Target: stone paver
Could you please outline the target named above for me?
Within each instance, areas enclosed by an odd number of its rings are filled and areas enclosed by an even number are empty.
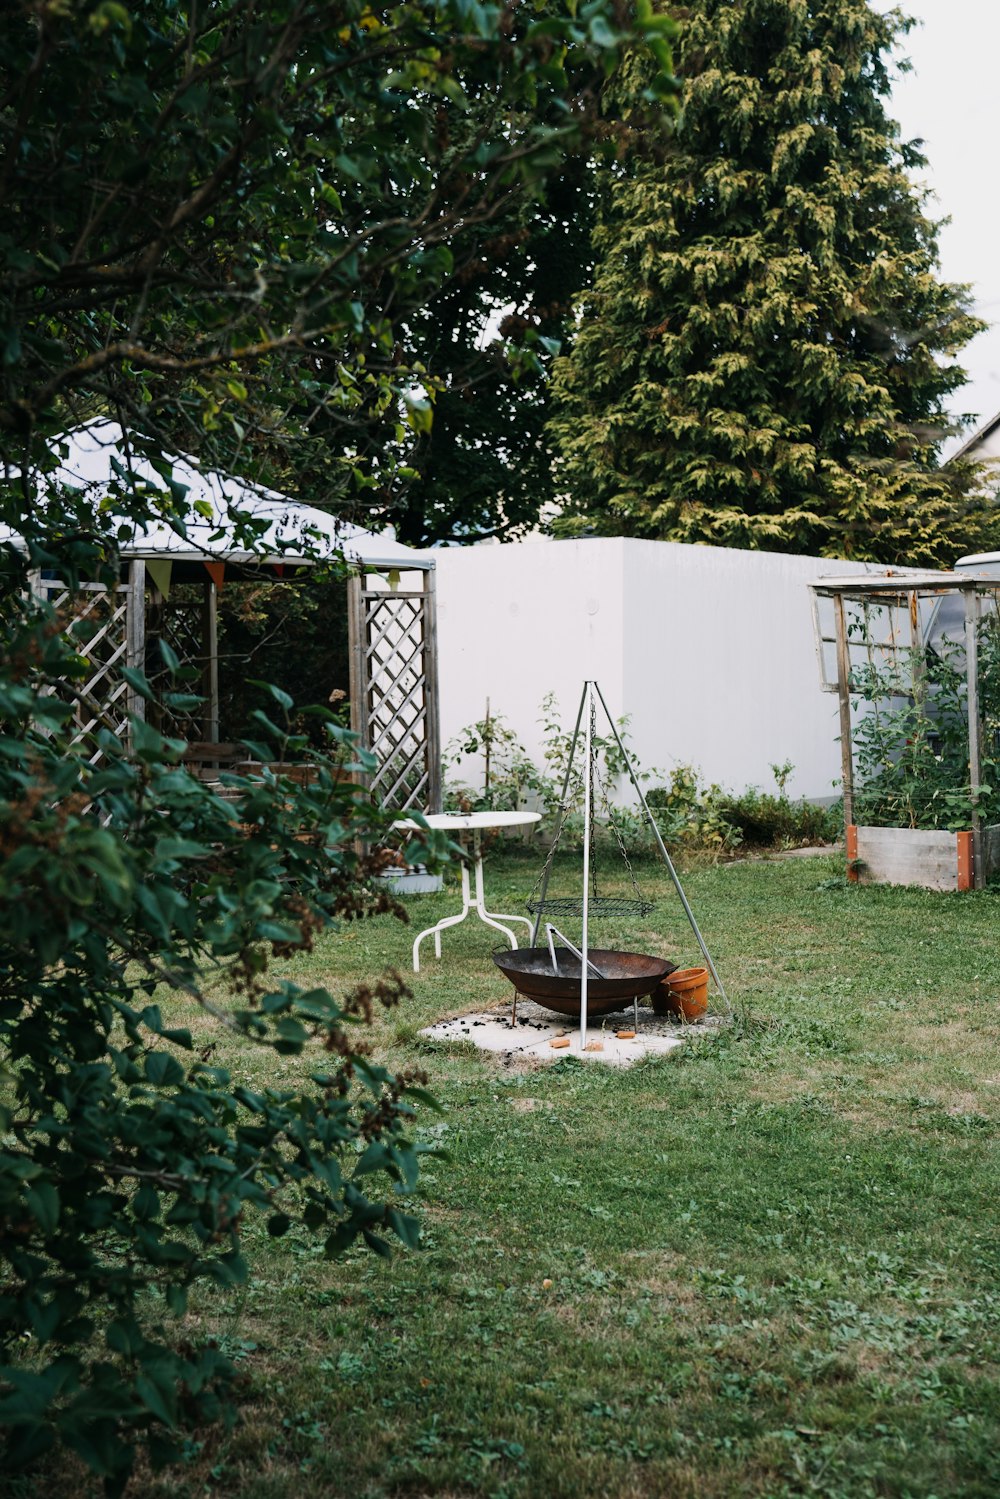
[[[664,1055],[681,1046],[690,1036],[711,1034],[718,1026],[711,1017],[704,1023],[682,1026],[640,1007],[638,1028],[634,1039],[618,1039],[617,1030],[632,1029],[632,1010],[595,1017],[588,1028],[588,1050],[581,1051],[579,1025],[566,1017],[558,1016],[531,1002],[521,1000],[518,1005],[518,1020],[511,1028],[508,1011],[474,1012],[436,1023],[419,1034],[438,1041],[465,1041],[510,1061],[527,1059],[538,1065],[572,1056],[624,1068],[650,1055]],[[549,1043],[563,1037],[570,1045],[555,1048]]]

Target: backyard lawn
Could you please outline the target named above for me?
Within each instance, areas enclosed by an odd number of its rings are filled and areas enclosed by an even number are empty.
[[[142,1494],[273,1496],[563,1496],[996,1495],[1000,1490],[1000,1252],[996,1229],[1000,1100],[1000,891],[959,895],[845,886],[842,859],[834,856],[694,869],[685,885],[738,1012],[734,1025],[625,1073],[577,1060],[531,1069],[420,1041],[418,1028],[459,1010],[508,1001],[510,989],[488,958],[494,935],[474,921],[445,934],[443,962],[427,955],[411,1001],[378,1022],[375,1045],[394,1065],[424,1068],[444,1113],[421,1112],[419,1134],[448,1152],[426,1164],[417,1198],[426,1247],[384,1262],[360,1250],[332,1264],[305,1238],[269,1239],[262,1221],[245,1227],[255,1281],[236,1302],[206,1290],[192,1306],[190,1336],[218,1335],[246,1373],[240,1424],[191,1444],[186,1467],[135,1481]],[[411,900],[411,928],[384,918],[328,935],[294,972],[338,988],[391,964],[408,973],[411,937],[454,904],[454,892]],[[661,903],[653,915],[593,938],[694,963],[699,957],[662,867],[639,872]],[[233,1071],[259,1087],[302,1062],[270,1063],[194,1015],[198,1034]],[[525,854],[491,854],[486,870],[492,907],[518,910],[537,869]]]

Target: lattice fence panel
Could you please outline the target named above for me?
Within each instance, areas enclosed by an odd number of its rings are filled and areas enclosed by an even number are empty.
[[[373,794],[381,804],[392,809],[436,810],[439,792],[436,674],[434,655],[433,594],[361,588],[355,606],[361,618],[355,620],[355,660],[363,680],[354,682],[351,694],[360,696],[359,729],[379,764],[369,783]]]
[[[135,580],[123,584],[80,583],[71,590],[62,584],[36,578],[34,591],[54,607],[62,620],[64,632],[85,667],[85,676],[74,680],[62,694],[72,703],[74,716],[73,744],[84,744],[90,763],[97,765],[105,756],[95,739],[99,729],[109,730],[125,742],[129,735],[128,713],[136,710],[136,700],[122,672],[123,667],[135,664]]]

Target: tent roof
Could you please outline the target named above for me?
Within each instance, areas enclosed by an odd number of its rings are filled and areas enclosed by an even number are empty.
[[[171,461],[172,480],[184,486],[191,517],[185,520],[186,537],[164,519],[133,527],[119,542],[121,556],[189,562],[274,563],[309,566],[342,553],[348,561],[377,568],[430,570],[436,565],[432,554],[397,543],[390,532],[376,534],[268,490],[252,487],[235,477],[200,469],[195,459],[184,456]],[[67,434],[68,454],[54,476],[69,486],[101,492],[120,490],[128,478],[162,492],[165,482],[149,462],[128,448],[119,425],[98,419]],[[263,525],[253,548],[239,538],[239,516],[249,516]],[[194,512],[194,505],[207,502],[212,517]],[[9,530],[5,539],[17,540]]]

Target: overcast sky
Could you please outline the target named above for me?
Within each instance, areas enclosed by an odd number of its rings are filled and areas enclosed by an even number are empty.
[[[940,233],[941,268],[945,280],[972,283],[978,315],[995,325],[967,346],[960,359],[971,380],[951,401],[952,411],[973,414],[976,427],[1000,412],[1000,197],[989,165],[1000,142],[1000,87],[996,76],[1000,52],[1000,0],[901,0],[901,9],[919,21],[901,44],[901,54],[910,58],[914,70],[897,78],[889,111],[900,124],[904,139],[922,138],[929,165],[920,176],[937,197],[935,215],[952,220]],[[889,0],[872,0],[875,8],[885,12],[893,7]]]

